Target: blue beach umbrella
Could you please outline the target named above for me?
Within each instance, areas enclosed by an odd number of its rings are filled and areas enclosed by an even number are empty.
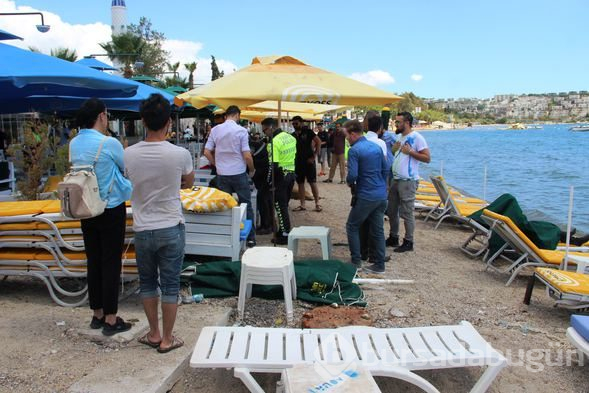
[[[114,82],[125,81],[133,85],[137,88],[136,93],[131,97],[103,97],[96,95],[84,97],[45,95],[40,95],[30,96],[25,99],[19,100],[0,100],[0,113],[42,112],[43,113],[68,112],[75,111],[80,108],[84,101],[91,97],[96,97],[101,99],[105,104],[109,111],[116,111],[139,112],[141,102],[152,94],[157,93],[161,95],[173,105],[175,96],[164,91],[138,82],[130,81],[120,77],[111,75],[107,75]]]
[[[22,40],[24,39],[20,37],[1,29],[0,30],[0,40],[11,40],[18,39]]]
[[[0,44],[0,97],[0,101],[16,101],[25,99],[30,96],[57,96],[114,98],[119,97],[130,97],[136,94],[138,86],[123,78],[113,79],[112,76],[85,66],[73,63],[53,57],[21,49],[10,45]]]
[[[98,60],[94,58],[88,57],[90,58],[83,58],[75,62],[77,64],[83,65],[97,70],[104,71],[115,71],[118,69],[114,67]]]

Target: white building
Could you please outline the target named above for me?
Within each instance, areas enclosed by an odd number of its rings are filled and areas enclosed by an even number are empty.
[[[111,23],[112,35],[118,35],[124,33],[126,29],[127,25],[127,12],[126,5],[124,0],[112,0],[111,7]]]

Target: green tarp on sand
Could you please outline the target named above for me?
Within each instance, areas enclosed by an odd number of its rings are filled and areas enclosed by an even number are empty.
[[[297,299],[315,303],[331,304],[333,303],[351,305],[366,306],[364,295],[360,287],[352,282],[356,274],[356,268],[349,264],[336,260],[303,260],[294,263],[297,286]],[[219,261],[196,265],[196,272],[189,277],[183,275],[182,280],[185,284],[191,283],[192,293],[202,293],[205,298],[237,296],[239,289],[241,266],[240,262]],[[252,296],[270,299],[283,299],[283,287],[275,285],[269,286],[253,285]],[[193,263],[185,262],[184,268],[195,265]]]
[[[485,208],[493,212],[509,217],[524,234],[539,248],[552,250],[556,249],[560,236],[561,231],[559,227],[552,223],[541,221],[529,221],[523,212],[516,199],[510,194],[503,194],[489,205]],[[489,248],[492,255],[494,253],[505,244],[500,236],[493,232],[489,242]],[[469,217],[486,227],[490,227],[481,218],[483,208],[470,215]]]

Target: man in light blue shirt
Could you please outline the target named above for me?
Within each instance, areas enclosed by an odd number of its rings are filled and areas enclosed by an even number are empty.
[[[369,225],[370,243],[373,248],[372,253],[374,257],[371,264],[362,269],[368,272],[378,274],[384,273],[385,244],[384,231],[384,214],[387,207],[387,188],[386,181],[389,170],[385,156],[378,145],[367,140],[363,135],[363,127],[358,121],[352,120],[345,123],[344,128],[348,135],[348,140],[352,146],[348,153],[348,174],[346,180],[353,190],[354,196],[350,213],[346,225],[347,236],[351,254],[352,264],[361,267],[360,234],[360,228],[363,222],[367,221]]]

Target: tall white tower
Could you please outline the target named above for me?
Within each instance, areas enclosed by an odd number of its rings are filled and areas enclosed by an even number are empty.
[[[113,35],[118,35],[124,33],[126,29],[127,23],[127,12],[126,7],[125,0],[112,0],[111,9],[111,27]]]

